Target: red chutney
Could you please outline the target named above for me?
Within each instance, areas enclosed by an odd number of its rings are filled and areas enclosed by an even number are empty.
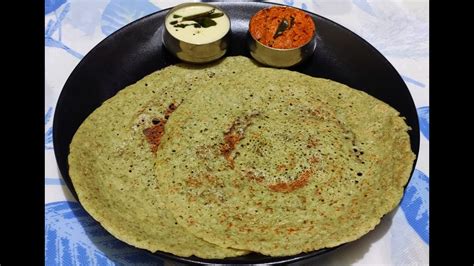
[[[315,30],[315,25],[311,16],[300,10],[288,7],[270,7],[259,11],[252,17],[249,28],[250,32],[254,39],[255,39],[262,44],[273,48],[286,49],[297,48],[302,46],[307,43],[313,38]]]

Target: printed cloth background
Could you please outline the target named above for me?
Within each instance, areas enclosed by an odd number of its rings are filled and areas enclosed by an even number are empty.
[[[429,233],[429,84],[428,67],[429,61],[428,44],[428,0],[276,0],[271,2],[286,4],[313,12],[340,23],[368,41],[380,51],[394,66],[401,75],[409,88],[417,107],[420,125],[420,150],[417,165],[400,206],[386,217],[376,229],[357,241],[344,246],[334,252],[321,256],[316,262],[323,265],[428,265]],[[187,1],[153,0],[45,0],[45,188],[45,265],[163,265],[169,263],[160,260],[144,251],[134,249],[115,239],[90,217],[71,195],[61,177],[54,156],[52,137],[52,119],[58,97],[67,78],[79,61],[100,41],[126,24],[149,14]]]

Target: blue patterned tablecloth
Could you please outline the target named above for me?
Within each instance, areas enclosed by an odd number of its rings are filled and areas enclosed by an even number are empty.
[[[272,2],[282,3],[314,12],[342,24],[374,45],[394,66],[406,82],[414,99],[419,116],[421,145],[417,165],[400,206],[386,217],[377,228],[362,238],[320,258],[317,262],[324,265],[428,265],[429,230],[429,84],[428,67],[429,61],[428,44],[428,0],[285,0]],[[143,251],[131,248],[114,238],[86,213],[71,195],[61,177],[54,156],[52,137],[52,118],[58,97],[67,78],[86,53],[107,36],[127,24],[146,15],[185,1],[156,0],[45,0],[45,167],[45,265],[117,265],[130,264],[157,265],[156,259]],[[158,264],[168,264],[159,260]]]

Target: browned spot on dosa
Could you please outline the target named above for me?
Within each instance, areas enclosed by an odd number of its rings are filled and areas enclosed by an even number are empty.
[[[318,146],[319,144],[319,140],[317,138],[311,137],[313,138],[309,138],[307,144],[307,148],[313,148]]]
[[[150,145],[152,152],[156,152],[160,144],[162,136],[164,135],[165,131],[165,126],[168,120],[170,115],[175,111],[178,106],[173,103],[169,105],[169,106],[165,112],[164,117],[163,119],[154,119],[153,121],[154,125],[150,127],[143,130],[143,134],[145,135],[147,141]]]
[[[246,174],[246,175],[250,180],[254,180],[258,182],[259,183],[263,182],[264,181],[264,177],[262,176],[256,176],[252,171],[248,171]]]
[[[268,185],[269,189],[276,192],[290,192],[302,187],[308,184],[310,176],[311,176],[312,172],[311,170],[305,170],[299,175],[297,179],[291,182],[284,182]]]
[[[308,161],[311,163],[309,164],[314,164],[319,162],[319,159],[317,157],[313,156],[311,157],[310,157]]]
[[[224,142],[226,142],[222,145],[220,150],[225,159],[230,163],[231,168],[234,168],[234,160],[232,156],[231,155],[232,152],[235,148],[237,144],[243,136],[243,132],[242,134],[235,133],[237,132],[230,132],[225,134],[224,137]]]
[[[293,228],[291,227],[287,229],[287,232],[290,234],[295,232],[299,230],[299,228]]]
[[[164,135],[164,128],[165,122],[161,122],[161,120],[160,119],[160,123],[149,128],[144,129],[143,132],[146,137],[146,139],[150,145],[152,152],[156,152],[159,145],[161,141],[162,136]]]
[[[199,179],[195,178],[197,177],[189,176],[186,181],[186,183],[189,187],[193,187],[196,188],[201,186],[202,184],[202,183]]]
[[[311,156],[308,161],[311,165],[309,169],[305,169],[295,180],[288,182],[280,182],[266,185],[271,191],[278,192],[290,192],[303,187],[308,184],[311,176],[314,172],[314,168],[317,163],[321,160],[315,156]],[[257,176],[253,171],[248,171],[243,174],[251,180],[254,180],[260,184],[264,183],[265,179],[263,176]],[[291,168],[295,166],[293,161],[290,165],[286,165],[282,164],[277,166],[277,171],[285,170],[286,167]],[[306,199],[301,200],[306,202]]]
[[[285,172],[283,171],[287,170],[286,165],[282,164],[278,165],[277,166],[277,171],[281,172]]]
[[[221,153],[228,162],[230,167],[233,169],[234,167],[234,156],[232,156],[232,153],[235,149],[240,140],[244,138],[245,131],[251,123],[251,119],[259,114],[256,112],[250,113],[252,114],[247,115],[241,119],[241,118],[236,119],[228,130],[224,134],[224,143],[221,145],[220,150]]]

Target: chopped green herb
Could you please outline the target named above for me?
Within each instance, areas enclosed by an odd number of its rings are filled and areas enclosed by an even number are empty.
[[[203,17],[207,17],[215,12],[215,8],[214,8],[209,11],[204,12],[193,15],[188,16],[184,17],[183,16],[183,21],[188,20],[194,20],[196,18]]]
[[[205,28],[209,28],[208,27],[217,25],[217,23],[213,20],[208,17],[204,17],[193,20],[195,21],[200,25]]]
[[[181,24],[177,24],[173,26],[179,28],[184,28],[188,26],[194,26],[195,28],[199,28],[202,26],[197,23],[186,24],[180,23]]]
[[[290,23],[285,19],[283,19],[280,23],[273,37],[273,39],[274,39],[283,34],[283,32],[289,28],[290,27]]]
[[[210,18],[216,18],[220,17],[224,15],[224,13],[214,13],[208,16]]]
[[[215,13],[215,9],[212,9],[212,10],[188,16],[182,18],[180,22],[187,21],[193,21],[197,23],[189,24],[179,23],[175,21],[170,22],[171,25],[174,25],[174,27],[184,28],[188,26],[192,25],[196,28],[206,28],[217,25],[217,22],[212,19],[220,17],[224,15],[224,13]],[[176,15],[172,16],[175,17]]]

